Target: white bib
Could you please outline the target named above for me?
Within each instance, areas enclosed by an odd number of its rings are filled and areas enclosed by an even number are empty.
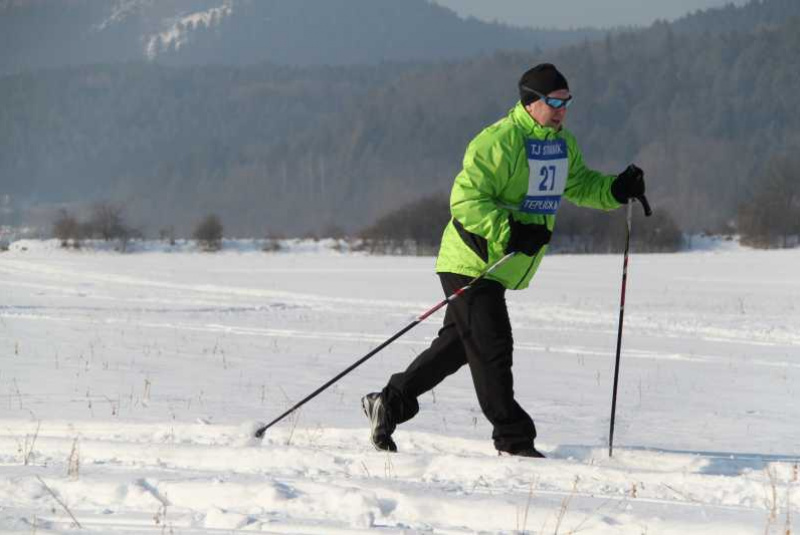
[[[526,148],[529,166],[529,186],[527,194],[520,207],[520,211],[527,213],[550,215],[556,214],[565,188],[569,170],[567,147],[566,141],[561,139],[541,141],[527,139]]]

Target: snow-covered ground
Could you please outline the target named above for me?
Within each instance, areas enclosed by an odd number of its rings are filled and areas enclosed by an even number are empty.
[[[344,534],[590,533],[594,534],[795,533],[800,495],[797,462],[800,446],[800,250],[761,252],[736,248],[666,255],[634,255],[631,261],[614,457],[608,458],[607,444],[621,265],[620,256],[552,256],[545,261],[532,289],[507,296],[514,329],[516,395],[535,418],[547,461],[497,457],[465,369],[421,399],[422,413],[395,433],[399,454],[374,452],[358,399],[382,387],[390,374],[402,368],[436,335],[441,312],[415,329],[267,433],[263,443],[248,438],[259,420],[268,422],[441,299],[432,258],[372,257],[309,247],[274,254],[240,248],[217,254],[148,250],[132,254],[61,250],[52,242],[16,242],[0,258],[0,533],[233,533],[240,530],[273,533]]]

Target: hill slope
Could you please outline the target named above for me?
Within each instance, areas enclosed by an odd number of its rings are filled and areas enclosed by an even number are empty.
[[[601,36],[603,32],[591,29],[566,31],[521,29],[469,19],[461,19],[453,12],[424,0],[291,0],[118,0],[99,2],[92,0],[14,0],[0,3],[0,73],[94,63],[154,59],[177,65],[204,64],[246,64],[266,61],[289,65],[335,65],[392,61],[456,59],[503,49],[533,50],[553,47]]]

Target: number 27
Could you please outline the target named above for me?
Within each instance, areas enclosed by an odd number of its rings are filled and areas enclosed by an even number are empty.
[[[542,166],[539,173],[543,178],[539,185],[539,191],[553,191],[555,187],[556,165],[551,165],[549,166]],[[549,188],[548,185],[548,180],[549,182]]]

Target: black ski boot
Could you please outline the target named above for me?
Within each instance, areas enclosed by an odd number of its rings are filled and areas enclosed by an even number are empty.
[[[532,445],[529,447],[525,447],[518,450],[512,451],[498,451],[498,455],[505,456],[515,456],[533,458],[546,458],[545,455],[540,452]]]
[[[397,447],[391,436],[396,426],[390,421],[382,395],[377,392],[365,395],[361,400],[363,409],[365,414],[370,421],[371,429],[371,441],[374,447],[380,451],[397,452]]]

